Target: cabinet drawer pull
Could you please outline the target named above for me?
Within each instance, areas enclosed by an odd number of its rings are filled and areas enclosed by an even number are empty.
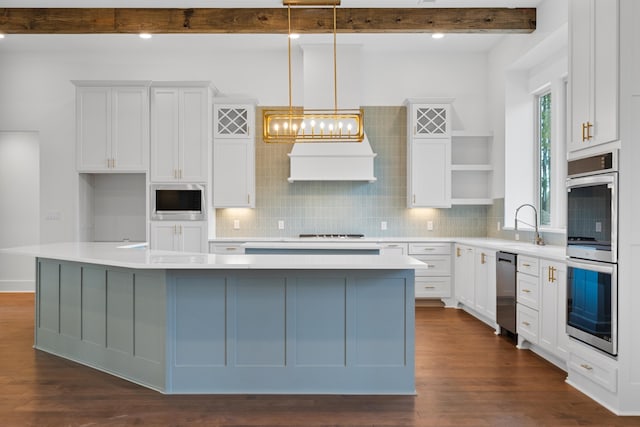
[[[426,247],[428,248],[423,248],[424,251],[433,251],[436,249],[434,248]]]
[[[528,263],[523,263],[522,265],[525,267],[529,267],[532,266]]]
[[[390,244],[386,246],[389,248],[395,248],[400,246],[397,244]]]
[[[587,364],[581,364],[580,367],[582,367],[584,369],[588,371],[592,371],[593,369],[594,368]]]
[[[586,139],[587,141],[591,139],[592,139],[591,130],[591,129],[593,126],[594,125],[589,122],[587,122],[586,125]]]
[[[459,257],[461,256],[461,251],[459,247],[457,247],[456,250],[456,256]]]
[[[530,325],[530,323],[525,321],[524,321],[521,323],[525,326],[529,327]]]
[[[427,264],[427,267],[430,268],[436,268],[436,265],[432,264]]]
[[[424,286],[424,289],[434,289],[437,287],[433,286]]]
[[[530,293],[532,291],[528,289],[522,289],[522,292],[526,293]]]
[[[224,248],[228,251],[233,251],[237,250],[237,248],[231,247],[226,247],[228,248]]]

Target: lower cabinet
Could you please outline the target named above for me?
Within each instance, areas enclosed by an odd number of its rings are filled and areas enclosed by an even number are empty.
[[[207,243],[207,221],[153,221],[151,224],[151,249],[190,252],[208,252]]]
[[[557,365],[564,368],[569,358],[569,339],[566,333],[566,267],[564,263],[524,256],[518,256],[517,288],[517,322],[518,344],[519,348],[530,348]]]
[[[451,282],[451,245],[448,243],[410,243],[408,247],[408,254],[413,257],[427,264],[428,268],[425,270],[416,270],[415,283],[415,298],[425,298],[442,299],[446,306],[453,305]]]
[[[494,250],[463,245],[456,245],[455,264],[455,280],[456,298],[463,308],[468,310],[486,323],[494,327],[496,322],[496,254]]]

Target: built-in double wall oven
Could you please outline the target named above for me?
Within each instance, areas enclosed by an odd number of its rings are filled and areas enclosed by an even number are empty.
[[[605,154],[569,161],[567,184],[568,199],[567,238],[567,333],[572,337],[597,348],[611,355],[617,355],[617,291],[618,231],[618,163],[617,152],[610,152]]]

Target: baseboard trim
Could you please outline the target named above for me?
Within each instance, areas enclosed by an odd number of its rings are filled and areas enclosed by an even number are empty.
[[[35,280],[0,280],[0,292],[35,292]]]

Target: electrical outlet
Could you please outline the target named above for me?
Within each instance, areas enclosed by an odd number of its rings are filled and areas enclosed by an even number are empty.
[[[433,231],[434,229],[434,225],[432,220],[428,220],[430,221],[427,221],[427,230],[429,231]]]
[[[233,229],[237,230],[240,229],[240,220],[238,219],[234,219],[233,222]]]
[[[595,231],[598,232],[602,232],[602,223],[600,222],[596,222],[595,225]]]
[[[278,229],[280,230],[284,230],[285,228],[284,220],[279,220],[278,223]]]
[[[383,230],[387,230],[387,222],[385,221],[381,221],[380,225],[380,229]]]

